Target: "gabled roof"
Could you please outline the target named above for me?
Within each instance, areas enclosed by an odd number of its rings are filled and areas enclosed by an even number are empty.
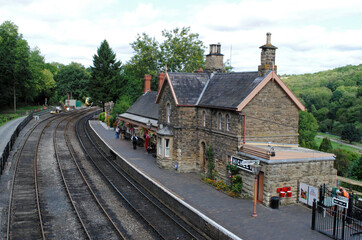
[[[263,77],[258,77],[258,72],[239,72],[235,73],[220,73],[216,74],[211,78],[199,103],[200,106],[227,108],[236,109],[238,106],[252,91],[263,79]]]
[[[196,105],[201,93],[203,90],[207,81],[208,81],[209,77],[207,73],[176,73],[172,72],[170,73],[166,73],[166,75],[160,90],[160,95],[162,94],[165,81],[169,83],[172,93],[175,99],[174,99],[177,105]],[[157,97],[157,102],[159,100]]]
[[[148,91],[138,98],[133,104],[126,112],[132,114],[137,115],[143,117],[154,119],[158,119],[158,106],[155,102],[157,96],[157,92],[155,91]]]

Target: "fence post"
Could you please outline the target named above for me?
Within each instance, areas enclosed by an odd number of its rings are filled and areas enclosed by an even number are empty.
[[[352,216],[353,208],[354,200],[353,202],[354,198],[354,194],[352,192],[349,197],[349,200],[347,212],[347,223],[350,224],[352,223],[352,218],[351,220]]]
[[[316,199],[315,198],[313,202],[312,215],[312,220],[311,229],[314,230],[315,230],[316,215],[316,211],[317,205]]]

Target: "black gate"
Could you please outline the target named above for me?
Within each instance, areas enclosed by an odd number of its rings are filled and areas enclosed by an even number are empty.
[[[362,224],[361,217],[358,213],[358,207],[354,205],[353,200],[355,196],[351,195],[349,200],[347,200],[348,204],[348,208],[336,205],[336,203],[340,197],[332,192],[328,192],[325,187],[321,188],[319,201],[315,201],[313,204],[312,221],[312,229],[320,232],[334,239],[347,240],[362,240]],[[346,202],[346,199],[341,199],[342,201]],[[333,202],[333,197],[335,199]]]

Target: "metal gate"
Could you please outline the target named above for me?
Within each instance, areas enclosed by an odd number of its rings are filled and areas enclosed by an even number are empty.
[[[319,201],[314,200],[313,206],[312,217],[312,230],[316,230],[334,239],[347,240],[362,240],[362,218],[358,210],[360,209],[353,202],[354,197],[352,194],[349,199],[338,196],[337,194],[333,192],[328,190],[325,186],[321,186],[320,191],[319,197]]]

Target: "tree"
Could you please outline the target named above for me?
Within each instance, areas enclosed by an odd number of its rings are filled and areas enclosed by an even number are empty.
[[[13,23],[9,21],[5,21],[4,23],[0,25],[0,81],[1,85],[0,96],[0,106],[9,106],[13,100],[14,113],[16,111],[16,107],[17,89],[22,89],[22,87],[28,83],[31,78],[31,74],[29,68],[29,47],[27,41],[23,39],[22,35],[18,33],[18,27]]]
[[[163,30],[162,35],[167,39],[160,45],[162,58],[161,59],[161,65],[163,66],[167,65],[167,70],[173,72],[193,72],[201,67],[204,67],[205,63],[204,58],[204,46],[202,41],[198,39],[199,35],[194,33],[190,33],[190,27],[183,27],[182,29],[176,28],[171,31]]]
[[[348,140],[351,144],[354,140],[356,142],[360,141],[361,137],[361,135],[359,131],[354,125],[355,124],[349,124],[345,125],[342,131],[341,135],[341,139],[344,140]]]
[[[318,128],[318,124],[312,113],[310,113],[306,110],[307,111],[300,111],[299,114],[299,126],[298,124],[299,130],[299,135],[298,140],[299,138],[299,144],[303,147],[312,148],[316,148],[314,139],[316,135]]]
[[[114,102],[118,97],[120,92],[121,84],[120,72],[121,70],[121,62],[116,60],[116,55],[110,47],[107,41],[105,39],[97,50],[97,54],[93,55],[93,67],[91,67],[91,79],[89,87],[89,91],[92,98],[94,102],[102,105],[104,111],[104,104],[109,101],[113,100]]]
[[[331,152],[333,149],[331,142],[329,139],[330,138],[325,137],[325,139],[324,137],[319,147],[319,151],[327,152]]]
[[[66,66],[60,68],[60,69],[55,77],[57,84],[57,88],[58,94],[64,97],[68,95],[74,99],[85,99],[89,95],[88,91],[88,87],[90,79],[90,76],[83,65],[78,63],[73,62]]]
[[[353,179],[361,181],[362,179],[362,155],[360,155],[359,158],[354,161],[353,162],[349,170],[349,177]]]

